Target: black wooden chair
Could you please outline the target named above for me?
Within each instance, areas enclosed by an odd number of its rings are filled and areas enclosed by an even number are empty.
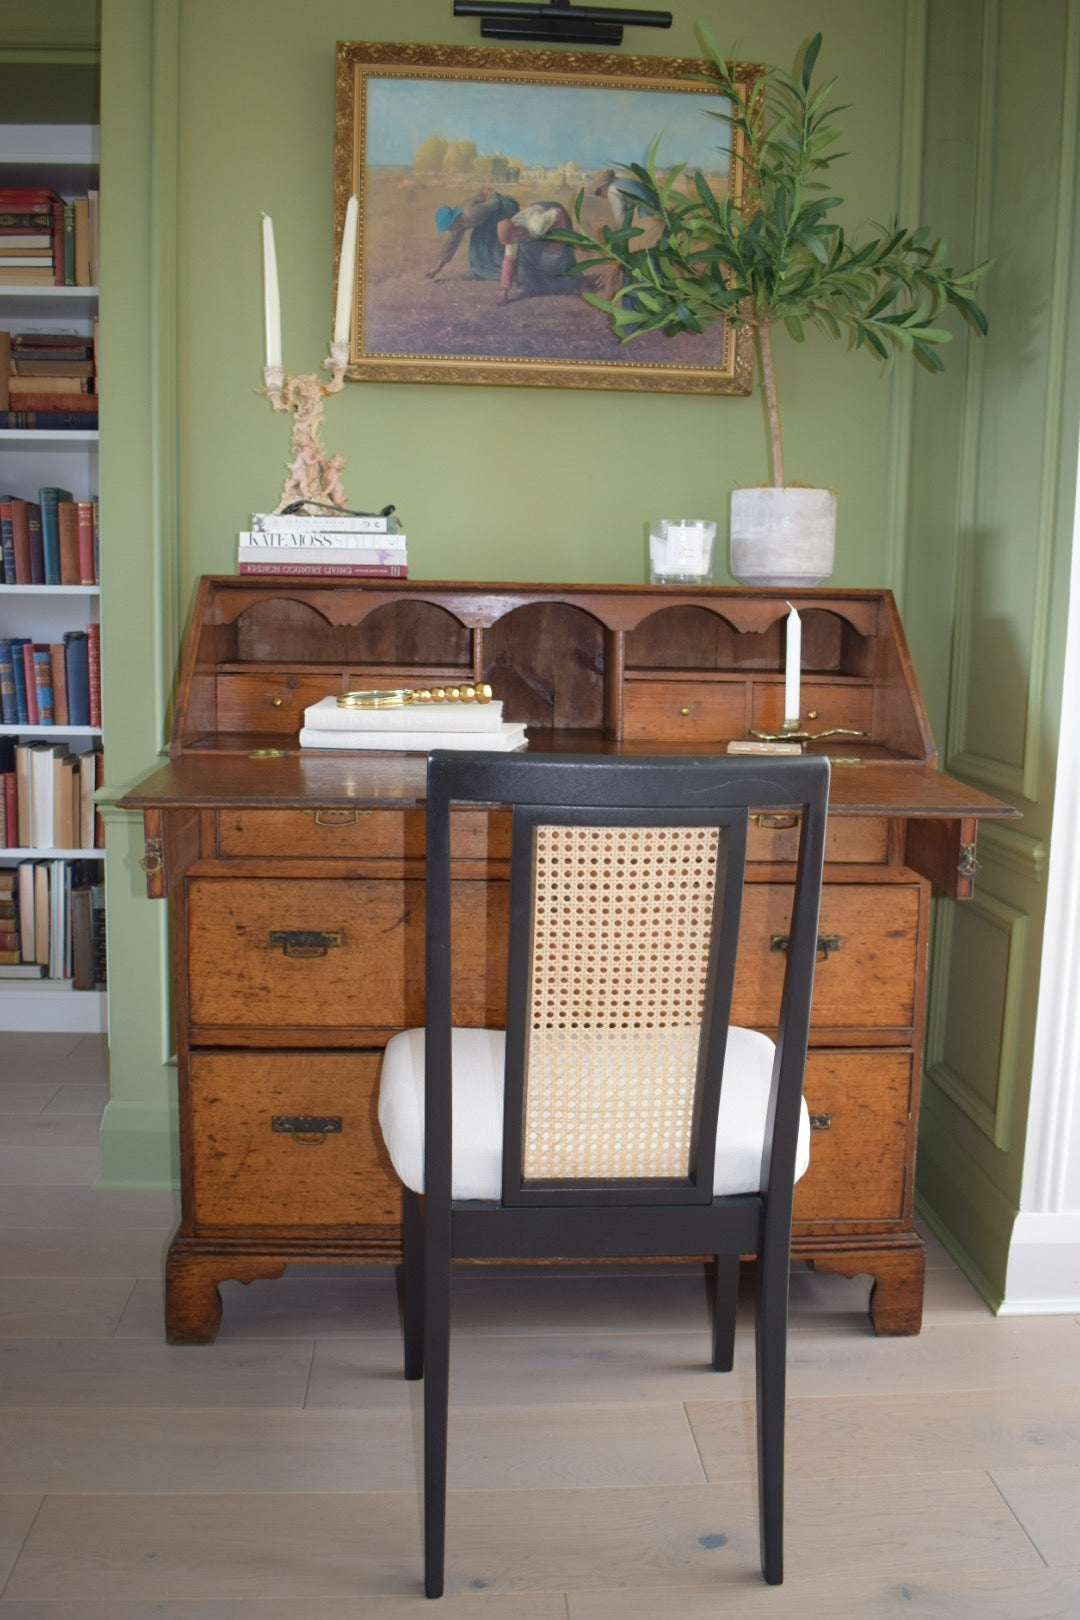
[[[425,1588],[430,1598],[443,1591],[451,1270],[453,1259],[710,1255],[717,1260],[713,1366],[731,1368],[740,1256],[755,1256],[759,1518],[763,1577],[774,1585],[782,1580],[786,1340],[793,1186],[809,1160],[809,1126],[802,1094],[817,937],[829,768],[826,758],[656,758],[435,752],[428,761],[427,809],[426,1025],[389,1041],[381,1074],[379,1120],[390,1155],[404,1185],[405,1375],[424,1378]],[[513,816],[506,1031],[452,1029],[450,821],[454,804],[511,806]],[[801,835],[777,1039],[729,1025],[750,809],[797,812]]]

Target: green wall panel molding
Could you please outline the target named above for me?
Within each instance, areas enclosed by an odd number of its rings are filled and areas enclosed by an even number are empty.
[[[978,847],[980,861],[1011,871],[1029,883],[1041,886],[1045,884],[1050,850],[1045,840],[1017,830],[1013,824],[987,822],[979,828]]]
[[[960,576],[966,586],[958,600],[947,767],[1006,794],[1033,800],[1040,795],[1040,771],[1048,750],[1044,700],[1061,455],[1077,170],[1075,140],[1080,63],[1064,52],[1047,62],[1044,33],[1031,28],[1030,9],[995,2],[995,42],[1009,75],[1021,82],[1033,71],[1041,88],[1038,97],[997,96],[992,128],[994,157],[979,168],[985,178],[986,250],[997,259],[986,298],[992,321],[1001,310],[980,388],[978,474],[961,532]],[[1036,184],[1031,183],[1030,151],[1044,154]],[[1066,8],[1045,6],[1062,27]],[[1019,287],[1028,316],[1017,317]],[[1002,546],[1003,535],[1017,544]]]
[[[936,911],[934,933],[934,995],[926,1035],[925,1068],[928,1077],[998,1149],[1005,1151],[1010,1145],[1020,1037],[1023,987],[1027,976],[1029,920],[1026,914],[979,890],[973,899],[960,905],[943,901]],[[999,1021],[989,1011],[1000,1008]]]

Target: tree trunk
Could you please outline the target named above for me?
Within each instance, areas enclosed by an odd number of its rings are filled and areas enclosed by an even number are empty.
[[[761,359],[763,388],[765,393],[769,425],[772,475],[772,482],[775,487],[784,487],[784,459],[771,342],[771,324],[767,316],[758,323],[757,330]]]

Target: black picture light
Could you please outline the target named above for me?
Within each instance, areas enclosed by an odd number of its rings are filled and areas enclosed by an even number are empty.
[[[454,16],[480,17],[482,37],[518,40],[535,40],[556,43],[588,43],[618,45],[622,43],[624,26],[671,27],[672,12],[572,4],[567,0],[498,0],[453,0]]]

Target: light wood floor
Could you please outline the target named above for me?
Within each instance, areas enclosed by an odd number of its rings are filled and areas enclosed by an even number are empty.
[[[97,1124],[106,1093],[104,1049],[96,1039],[0,1036],[0,1620],[387,1620],[433,1614],[481,1620],[709,1620],[717,1616],[852,1620],[891,1616],[976,1620],[1080,1617],[1080,1323],[1075,1319],[995,1320],[941,1250],[931,1242],[925,1330],[915,1339],[875,1340],[866,1323],[864,1285],[800,1272],[793,1279],[790,1343],[786,1585],[769,1590],[758,1576],[753,1475],[752,1336],[746,1319],[732,1375],[710,1374],[703,1280],[695,1270],[463,1275],[455,1293],[447,1595],[439,1609],[420,1596],[419,1387],[402,1382],[396,1297],[390,1272],[290,1271],[281,1282],[225,1286],[224,1330],[213,1348],[167,1348],[162,1337],[161,1259],[177,1210],[168,1195],[97,1193]]]

